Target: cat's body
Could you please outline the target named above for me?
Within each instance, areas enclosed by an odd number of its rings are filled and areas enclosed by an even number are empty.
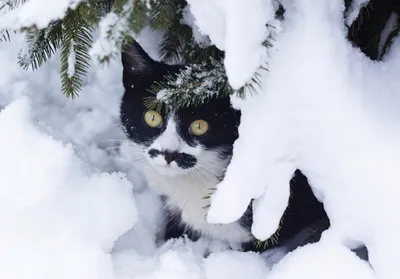
[[[144,104],[144,98],[151,96],[148,90],[153,82],[162,80],[166,74],[177,73],[183,66],[172,66],[152,60],[138,44],[134,44],[121,54],[124,68],[123,77],[125,92],[121,105],[121,122],[131,142],[132,156],[141,162],[149,187],[163,198],[167,217],[166,238],[177,237],[186,234],[193,239],[201,237],[225,241],[232,247],[242,247],[247,250],[255,250],[250,230],[252,220],[251,206],[241,219],[231,224],[223,225],[208,224],[205,217],[209,200],[205,199],[222,179],[232,156],[233,143],[238,137],[238,126],[240,122],[240,112],[232,108],[228,98],[212,99],[199,106],[180,109],[166,113],[164,109],[159,113],[147,109]],[[306,178],[298,171],[291,183],[293,194],[280,231],[279,244],[287,242],[303,228],[318,220],[326,218],[322,205],[318,202],[311,191]]]

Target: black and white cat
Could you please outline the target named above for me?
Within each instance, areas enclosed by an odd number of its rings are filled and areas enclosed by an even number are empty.
[[[233,223],[224,225],[208,224],[205,219],[208,202],[205,198],[221,180],[232,156],[233,144],[238,137],[238,126],[240,122],[240,112],[231,107],[229,98],[212,99],[199,106],[180,109],[166,113],[164,109],[159,113],[147,109],[143,99],[152,95],[147,91],[153,82],[162,80],[167,74],[176,73],[185,66],[163,64],[153,60],[147,54],[137,43],[134,43],[122,53],[124,94],[121,105],[121,121],[126,133],[132,144],[132,156],[140,159],[149,187],[163,198],[168,219],[165,238],[178,237],[186,233],[193,240],[203,237],[224,241],[233,247],[255,250],[254,239],[250,232],[252,217],[251,206],[241,219]],[[322,206],[316,199],[309,188],[306,178],[297,171],[291,182],[292,190],[292,197],[280,230],[279,244],[283,244],[296,235],[300,230],[321,219],[328,221]],[[329,222],[325,222],[323,228],[327,228]]]

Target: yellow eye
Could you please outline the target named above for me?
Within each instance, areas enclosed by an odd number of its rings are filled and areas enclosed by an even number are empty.
[[[209,129],[209,124],[204,120],[194,120],[190,125],[190,131],[193,135],[197,136],[201,136],[205,134]]]
[[[162,123],[162,117],[158,112],[151,110],[150,110],[146,112],[144,116],[144,120],[148,126],[152,128],[156,128],[160,126]]]

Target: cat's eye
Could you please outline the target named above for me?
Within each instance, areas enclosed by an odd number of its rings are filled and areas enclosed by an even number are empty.
[[[209,124],[204,120],[194,120],[190,125],[189,129],[190,133],[196,136],[201,136],[205,134],[209,129]]]
[[[147,125],[152,128],[157,128],[161,126],[162,122],[162,116],[157,112],[152,110],[148,110],[144,115],[144,120]]]

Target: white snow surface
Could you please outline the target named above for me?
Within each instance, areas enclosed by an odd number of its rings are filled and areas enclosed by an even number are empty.
[[[30,27],[35,25],[39,28],[43,28],[48,26],[51,21],[56,20],[63,18],[68,8],[74,9],[83,0],[27,0],[26,2],[1,16],[0,23],[0,30],[7,29],[17,30],[22,27]]]
[[[363,242],[369,249],[371,263],[377,279],[399,278],[398,255],[400,248],[400,209],[398,202],[400,191],[398,186],[400,158],[400,103],[398,74],[400,67],[400,40],[396,41],[391,52],[383,62],[376,63],[369,60],[347,42],[344,28],[342,1],[322,0],[297,0],[287,7],[286,21],[271,53],[271,61],[268,73],[263,73],[263,91],[256,95],[250,96],[244,101],[234,100],[235,106],[242,107],[242,120],[239,130],[240,138],[235,142],[233,159],[227,170],[226,177],[218,186],[213,198],[207,220],[212,223],[229,223],[239,219],[253,197],[254,221],[251,232],[261,240],[267,239],[276,230],[289,198],[289,181],[295,169],[300,169],[307,176],[315,194],[323,202],[331,222],[331,228],[323,235],[321,243],[334,243],[354,249]]]
[[[18,52],[23,45],[22,37],[13,35],[11,42],[0,43],[0,147],[2,158],[0,169],[0,218],[2,225],[0,232],[0,277],[11,279],[96,278],[119,279],[143,278],[150,279],[218,279],[222,278],[235,279],[349,278],[368,279],[375,278],[370,266],[360,260],[333,237],[326,237],[319,243],[295,250],[273,267],[259,254],[228,251],[217,243],[209,243],[204,240],[194,243],[185,238],[156,245],[156,234],[161,230],[160,200],[148,190],[140,173],[123,151],[119,152],[116,146],[129,144],[122,133],[118,120],[118,109],[123,90],[121,79],[122,67],[118,58],[112,61],[107,68],[92,67],[78,99],[70,100],[62,96],[57,55],[37,71],[24,71],[15,63]],[[395,81],[395,59],[400,53],[399,43],[384,65],[373,65],[341,41],[340,32],[318,14],[325,11],[326,1],[318,0],[315,11],[304,22],[302,16],[294,14],[287,23],[288,27],[298,24],[297,28],[284,30],[277,46],[270,75],[265,77],[266,92],[246,101],[237,101],[237,105],[243,107],[244,120],[239,133],[250,133],[245,137],[241,137],[235,146],[235,159],[221,188],[213,199],[214,218],[226,221],[238,217],[247,197],[262,195],[265,181],[272,182],[267,186],[277,188],[278,201],[269,205],[259,201],[256,207],[256,224],[252,231],[262,239],[274,225],[265,221],[274,220],[284,204],[288,172],[296,163],[305,167],[319,197],[328,201],[327,209],[335,213],[335,198],[342,199],[337,214],[333,214],[333,225],[343,228],[340,224],[348,208],[350,217],[358,215],[364,224],[383,216],[380,225],[397,212],[395,204],[390,204],[396,197],[395,188],[384,187],[388,180],[383,174],[381,191],[392,190],[393,197],[382,204],[383,193],[375,191],[378,199],[367,212],[353,210],[352,203],[355,196],[358,207],[365,209],[364,199],[368,202],[374,189],[371,179],[380,179],[381,167],[374,178],[370,167],[366,177],[361,177],[370,161],[372,167],[386,162],[382,155],[371,161],[360,156],[341,167],[335,152],[345,155],[347,151],[362,152],[370,145],[370,156],[380,155],[374,148],[390,147],[396,136],[384,146],[374,143],[366,131],[361,112],[354,122],[349,114],[356,104],[339,99],[354,92],[373,92],[382,86],[379,82],[385,72],[387,81]],[[369,95],[366,109],[372,109],[372,98],[387,115],[396,112],[398,103]],[[362,182],[355,181],[355,186],[365,185],[364,189],[349,187],[350,174],[338,177],[339,183],[331,178],[331,165],[335,174],[342,173],[352,162],[361,168],[350,168]],[[154,57],[159,37],[146,30],[138,41]],[[259,148],[264,140],[261,150],[272,157],[262,161],[254,155],[252,147]],[[394,82],[385,82],[384,94],[393,95]],[[254,186],[254,193],[241,191],[243,178],[249,179],[246,187]],[[262,122],[263,131],[247,128],[256,120]],[[241,156],[243,146],[250,137],[252,142],[246,156]],[[386,117],[387,125],[398,128],[392,117]],[[353,145],[343,145],[350,138],[360,146],[355,150]],[[227,197],[224,212],[218,210],[223,197]],[[371,223],[366,232],[378,232],[382,233]],[[299,141],[304,150],[291,153]],[[359,71],[349,78],[350,65]],[[327,37],[320,34],[331,27],[333,32]],[[293,119],[298,120],[299,130],[293,130]],[[243,168],[238,170],[238,157],[243,160]],[[202,257],[205,250],[213,251],[207,258]],[[307,136],[293,139],[294,132]],[[391,206],[394,213],[381,214]],[[359,220],[348,218],[349,223],[359,224]],[[395,165],[386,165],[388,175]],[[267,230],[261,225],[260,218],[262,214]],[[233,181],[235,168],[239,182]],[[396,226],[395,219],[385,227]],[[339,124],[351,123],[339,130]],[[340,191],[334,189],[328,185],[340,186]],[[265,166],[258,174],[259,163]],[[243,195],[244,200],[236,198],[238,193]],[[347,87],[349,81],[355,81],[352,87]],[[245,178],[244,169],[252,175]],[[345,63],[350,58],[358,63]],[[264,104],[266,109],[264,113],[259,112]],[[228,195],[226,189],[229,183],[231,188]],[[286,162],[287,157],[297,159]],[[304,16],[307,10],[299,10]],[[304,156],[297,160],[299,152]],[[304,125],[306,120],[313,124]],[[270,198],[264,194],[264,201]],[[310,57],[312,51],[316,57]]]

